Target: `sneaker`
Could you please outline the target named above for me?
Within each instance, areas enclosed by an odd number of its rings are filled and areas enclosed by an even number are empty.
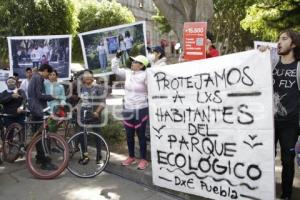
[[[126,160],[122,161],[121,165],[123,166],[127,166],[135,163],[135,158],[133,157],[128,157]]]
[[[57,166],[56,166],[50,162],[46,162],[46,163],[41,164],[40,168],[43,170],[49,170],[49,171],[53,170],[57,170],[58,169]]]
[[[88,156],[84,155],[78,162],[80,162],[78,163],[84,165],[88,164],[89,160],[90,160]]]
[[[141,159],[138,165],[138,169],[141,170],[142,170],[146,169],[148,165],[148,161],[144,159]]]

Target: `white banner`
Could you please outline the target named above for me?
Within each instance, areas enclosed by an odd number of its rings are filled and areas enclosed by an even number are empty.
[[[151,145],[153,181],[155,185],[183,192],[214,199],[261,199],[268,200],[275,199],[273,115],[272,80],[270,57],[270,51],[262,53],[256,50],[198,61],[189,62],[158,68],[152,68],[148,70],[149,109],[150,113]]]

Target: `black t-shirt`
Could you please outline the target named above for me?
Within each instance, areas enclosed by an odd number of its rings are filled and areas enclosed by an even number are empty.
[[[298,122],[299,102],[299,92],[297,82],[297,60],[289,64],[282,64],[280,60],[279,62],[275,67],[273,71],[273,78],[274,98],[275,120],[280,122],[281,121]]]

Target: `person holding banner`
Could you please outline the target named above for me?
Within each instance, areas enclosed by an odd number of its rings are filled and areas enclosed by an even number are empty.
[[[125,93],[124,100],[123,121],[126,132],[128,149],[129,153],[129,157],[121,163],[124,167],[135,163],[136,161],[134,149],[134,137],[136,132],[139,140],[140,150],[140,160],[138,165],[138,169],[143,170],[148,166],[148,162],[146,159],[146,126],[148,119],[148,104],[147,95],[146,72],[146,68],[149,64],[149,60],[145,56],[141,55],[134,57],[129,57],[132,61],[131,70],[123,69],[119,69],[120,63],[121,52],[118,52],[116,56],[112,61],[112,71],[119,76],[125,79]]]
[[[275,148],[279,140],[279,142],[281,149],[282,177],[282,190],[281,199],[287,200],[291,199],[292,193],[294,175],[295,171],[294,167],[295,163],[295,145],[297,141],[299,132],[299,102],[300,94],[299,96],[300,84],[300,34],[291,30],[285,30],[279,36],[277,46],[277,52],[280,57],[279,61],[276,63],[272,63],[273,69],[274,106],[275,120]],[[262,51],[266,50],[266,47],[260,47],[259,50]]]

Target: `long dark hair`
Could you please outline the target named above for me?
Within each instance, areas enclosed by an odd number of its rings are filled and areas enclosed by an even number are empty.
[[[282,35],[284,33],[285,33],[291,38],[292,42],[295,46],[295,48],[293,48],[294,56],[297,61],[300,61],[300,33],[294,31],[289,29],[283,31],[279,34]]]

